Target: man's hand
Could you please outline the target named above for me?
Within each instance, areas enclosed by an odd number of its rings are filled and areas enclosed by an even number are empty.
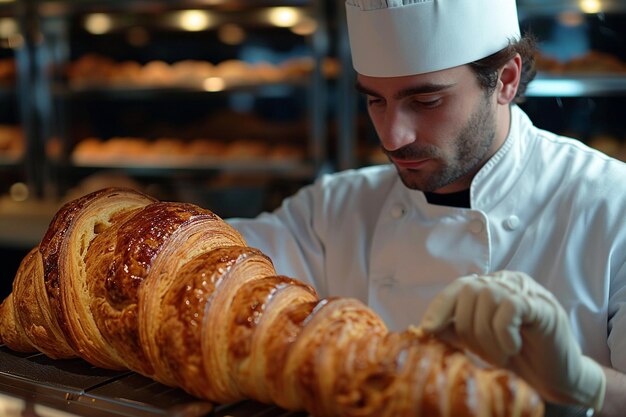
[[[527,275],[519,272],[502,271],[486,276],[469,276],[460,278],[443,290],[432,302],[427,309],[421,324],[425,331],[438,334],[459,347],[467,348],[494,365],[510,369],[531,384],[546,400],[558,403],[574,403],[599,410],[604,400],[606,377],[600,365],[582,354],[579,346],[573,335],[565,312],[553,295]]]

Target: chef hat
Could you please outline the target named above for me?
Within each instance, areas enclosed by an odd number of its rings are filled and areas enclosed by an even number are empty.
[[[484,58],[506,47],[510,42],[521,38],[515,0],[346,0],[348,30],[354,67],[357,72],[365,75],[379,77],[390,77],[420,74],[455,67]]]

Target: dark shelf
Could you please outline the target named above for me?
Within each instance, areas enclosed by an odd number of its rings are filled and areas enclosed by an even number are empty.
[[[0,155],[0,169],[14,169],[20,167],[23,163],[23,158],[21,157],[15,157],[3,155]]]
[[[184,172],[216,171],[243,174],[252,174],[263,173],[288,178],[312,178],[315,174],[315,168],[312,162],[295,160],[279,160],[275,161],[261,160],[250,160],[230,161],[208,158],[200,158],[193,160],[186,158],[178,159],[161,159],[157,161],[117,162],[90,162],[86,161],[72,162],[72,167],[83,169],[112,169],[124,171],[137,175],[154,176],[167,175],[175,171]]]
[[[287,87],[308,88],[308,79],[304,77],[302,78],[272,83],[233,83],[230,85],[225,85],[223,89],[213,91],[199,84],[174,86],[146,86],[126,85],[76,86],[68,86],[58,83],[52,89],[54,96],[64,98],[83,98],[91,100],[96,99],[134,99],[141,100],[162,98],[169,99],[174,95],[208,95],[227,94],[237,92],[243,92],[257,94],[261,94],[273,88]]]
[[[86,0],[79,1],[74,0],[40,0],[36,2],[40,13],[47,16],[101,12],[146,13],[158,13],[166,11],[190,9],[214,10],[220,12],[232,12],[272,7],[306,7],[315,5],[315,0],[181,0],[174,2],[165,2],[161,0]]]

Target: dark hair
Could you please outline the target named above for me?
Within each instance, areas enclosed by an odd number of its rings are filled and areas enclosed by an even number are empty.
[[[526,34],[518,41],[512,42],[505,48],[485,58],[468,64],[475,72],[481,85],[489,95],[494,91],[497,85],[498,75],[498,70],[507,62],[519,53],[522,59],[522,66],[521,77],[518,90],[515,97],[515,102],[520,103],[524,98],[524,94],[528,85],[534,78],[536,74],[535,63],[535,54],[537,50],[537,45],[536,38],[531,34]]]

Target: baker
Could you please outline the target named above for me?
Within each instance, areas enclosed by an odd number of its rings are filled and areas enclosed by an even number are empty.
[[[603,416],[622,415],[626,409],[626,169],[626,165],[576,141],[538,129],[517,105],[534,74],[534,40],[520,33],[515,0],[347,0],[346,11],[353,64],[357,74],[356,88],[364,94],[369,115],[390,164],[325,175],[286,200],[274,213],[264,213],[254,219],[229,220],[245,236],[250,246],[260,248],[274,260],[278,272],[310,282],[321,294],[359,298],[377,311],[394,331],[414,324],[480,356],[484,360],[513,370],[534,386],[547,401],[585,406]]]

